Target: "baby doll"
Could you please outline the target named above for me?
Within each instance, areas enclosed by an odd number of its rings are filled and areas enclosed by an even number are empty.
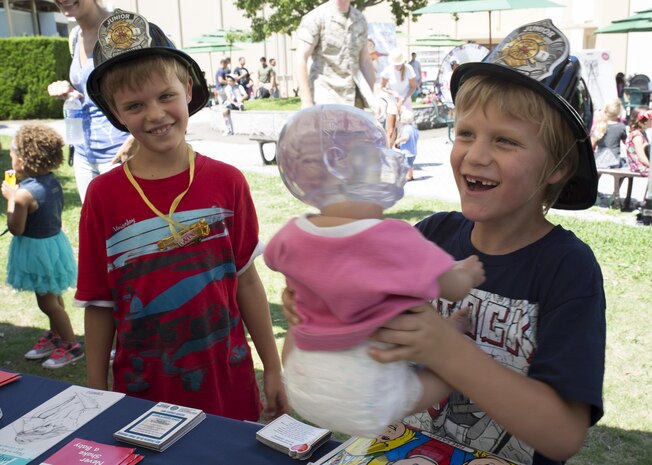
[[[284,274],[295,293],[296,309],[302,321],[291,328],[286,339],[284,377],[291,406],[304,418],[325,428],[359,436],[374,437],[389,424],[413,412],[422,410],[445,397],[451,389],[433,373],[405,362],[381,364],[368,357],[367,350],[373,342],[368,337],[388,320],[414,306],[441,296],[452,301],[460,300],[484,280],[484,269],[476,256],[457,263],[446,253],[424,238],[407,222],[383,218],[383,211],[402,198],[407,168],[403,154],[388,148],[386,134],[368,114],[356,108],[342,105],[319,105],[300,111],[287,122],[280,134],[277,155],[281,177],[292,194],[304,202],[319,209],[319,213],[293,219],[271,239],[263,257],[269,267]]]

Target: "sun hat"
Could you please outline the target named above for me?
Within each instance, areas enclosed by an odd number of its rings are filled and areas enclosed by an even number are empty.
[[[451,77],[450,87],[453,100],[465,80],[472,76],[483,75],[494,77],[526,87],[542,96],[551,106],[560,112],[575,136],[579,155],[577,171],[566,183],[553,208],[571,210],[585,209],[593,206],[597,197],[598,178],[588,128],[591,128],[593,109],[590,95],[582,78],[580,62],[576,57],[569,54],[570,48],[567,37],[548,19],[524,25],[514,30],[488,55],[480,62],[472,62],[463,64],[455,70]]]
[[[279,136],[277,152],[277,163],[281,177],[289,191],[300,200],[309,205],[319,208],[346,201],[368,202],[387,208],[397,202],[403,195],[403,187],[406,181],[407,167],[403,153],[387,148],[387,135],[370,113],[348,105],[328,104],[318,105],[301,110],[288,119]]]
[[[388,62],[389,63],[396,66],[404,64],[406,61],[403,53],[401,49],[397,48],[393,48],[389,53],[387,58]]]
[[[89,76],[87,83],[87,90],[90,97],[115,127],[124,131],[129,131],[113,114],[107,101],[100,92],[100,82],[107,69],[116,65],[143,57],[157,54],[174,58],[186,66],[192,79],[192,101],[187,105],[191,116],[205,106],[209,98],[209,94],[203,72],[197,63],[187,54],[177,49],[171,41],[158,26],[149,22],[142,16],[132,12],[115,9],[112,14],[101,23],[98,32],[98,40],[93,51],[94,69]]]

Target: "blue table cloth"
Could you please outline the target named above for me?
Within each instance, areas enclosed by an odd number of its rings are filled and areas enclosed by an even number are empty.
[[[257,441],[255,434],[263,425],[224,418],[209,414],[205,420],[162,453],[138,447],[136,452],[146,457],[142,463],[148,465],[192,465],[196,464],[237,465],[296,465],[304,462],[291,458]],[[124,446],[128,445],[114,440],[112,434],[152,407],[156,403],[140,399],[126,396],[124,398],[64,439],[54,447],[35,459],[32,463],[38,464],[76,437],[103,443]],[[69,384],[59,381],[22,373],[22,378],[0,388],[0,405],[3,415],[0,419],[0,428],[8,425],[69,386]],[[324,455],[339,444],[332,440],[318,449],[309,460],[315,460]]]

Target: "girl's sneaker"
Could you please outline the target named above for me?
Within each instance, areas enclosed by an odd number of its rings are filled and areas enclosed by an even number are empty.
[[[53,354],[57,347],[58,340],[51,331],[45,331],[42,337],[38,339],[36,343],[33,348],[24,355],[25,358],[31,360],[37,360],[49,357]]]
[[[84,351],[80,343],[73,343],[61,341],[58,346],[52,354],[46,361],[42,363],[42,367],[49,369],[57,369],[63,367],[84,357]]]

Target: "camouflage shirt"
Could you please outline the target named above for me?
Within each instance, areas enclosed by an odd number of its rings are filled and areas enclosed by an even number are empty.
[[[367,40],[367,23],[362,13],[351,6],[348,13],[342,13],[334,6],[327,2],[314,9],[303,17],[296,36],[301,40],[314,47],[311,57],[312,61],[309,76],[314,104],[335,103],[354,105],[356,92],[354,77],[358,72],[360,67],[359,56],[361,51]]]

